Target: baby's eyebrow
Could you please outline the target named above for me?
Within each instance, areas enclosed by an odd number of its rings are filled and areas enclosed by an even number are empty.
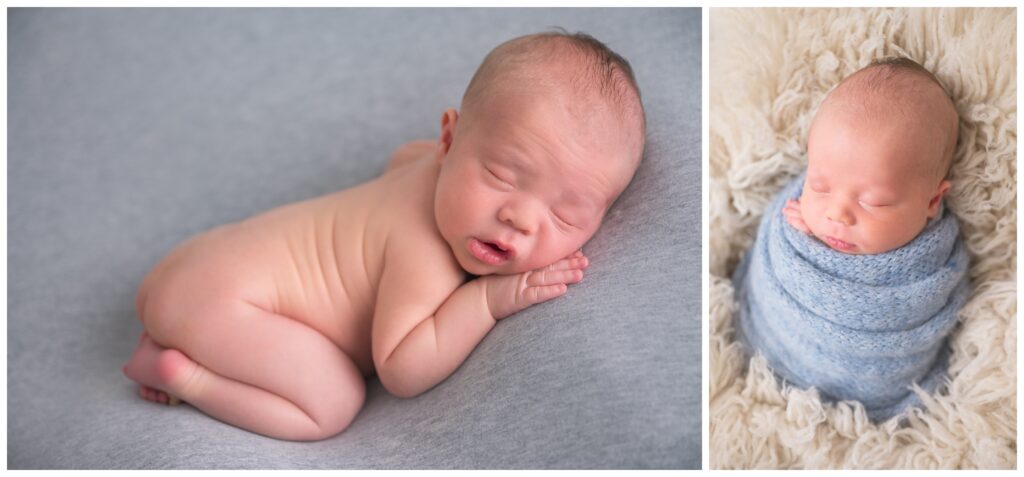
[[[531,171],[518,151],[513,150],[506,148],[493,150],[487,159],[487,162],[510,170],[517,175],[528,175]]]
[[[517,155],[508,151],[499,151],[490,158],[492,162],[505,167],[516,169],[521,169],[522,167],[521,161],[516,159]]]
[[[880,202],[891,202],[898,199],[898,193],[892,190],[885,188],[880,188],[877,187],[866,190],[862,195],[863,197]]]
[[[567,189],[562,192],[560,199],[569,207],[590,209],[599,210],[598,202],[594,201],[587,195],[578,193],[573,190]]]

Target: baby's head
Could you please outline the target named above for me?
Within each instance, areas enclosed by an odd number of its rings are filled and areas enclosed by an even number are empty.
[[[476,275],[518,273],[546,266],[575,252],[595,233],[609,207],[629,183],[641,159],[644,150],[645,120],[639,92],[628,62],[596,40],[583,34],[545,33],[513,39],[490,51],[468,86],[459,111],[449,109],[443,113],[436,156],[441,165],[435,200],[435,215],[438,228],[464,270]]]
[[[958,138],[958,115],[950,98],[932,74],[912,60],[900,58],[875,62],[845,79],[828,95],[816,114],[809,133],[807,174],[800,202],[802,217],[813,234],[834,249],[851,254],[877,254],[898,248],[912,241],[924,228],[928,220],[939,212],[942,198],[951,185],[946,179]]]

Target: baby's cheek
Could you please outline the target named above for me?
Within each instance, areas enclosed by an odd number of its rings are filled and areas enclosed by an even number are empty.
[[[582,247],[582,242],[564,237],[560,237],[550,229],[540,237],[535,243],[533,248],[530,252],[531,269],[537,268],[549,265],[566,257]]]
[[[915,226],[912,221],[908,221],[904,220],[865,220],[861,238],[867,253],[877,254],[896,249],[912,240],[915,234],[913,230]]]
[[[856,239],[861,250],[861,253],[867,253],[871,254],[876,253],[881,249],[885,247],[886,238],[884,228],[879,226],[882,225],[872,220],[861,219],[859,229]]]
[[[818,226],[818,218],[819,214],[817,210],[816,203],[811,199],[800,198],[799,206],[801,217],[806,225],[814,232]]]

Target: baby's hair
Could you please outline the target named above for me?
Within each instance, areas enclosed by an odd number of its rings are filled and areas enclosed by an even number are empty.
[[[847,83],[850,78],[857,77],[857,81],[851,82],[854,91],[879,94],[892,99],[894,104],[898,104],[907,88],[913,86],[904,81],[906,73],[927,80],[939,87],[948,103],[949,108],[953,114],[952,123],[946,133],[947,137],[943,149],[941,161],[936,169],[937,175],[944,178],[950,170],[954,153],[958,143],[959,117],[952,99],[948,91],[938,78],[929,70],[910,58],[894,56],[874,60],[870,64],[844,79],[842,83]],[[893,97],[895,87],[897,96]]]
[[[579,92],[596,92],[612,106],[626,121],[639,121],[641,151],[646,128],[645,118],[640,91],[629,62],[597,39],[583,32],[570,33],[561,28],[555,27],[550,31],[518,37],[505,42],[493,49],[485,58],[470,81],[462,99],[463,109],[477,102],[492,86],[503,81],[514,81],[523,79],[509,74],[515,67],[542,63],[575,64],[579,66],[571,80],[572,90]]]
[[[946,95],[949,96],[948,90],[944,86],[933,73],[912,59],[905,57],[898,57],[894,56],[874,60],[860,71],[871,70],[878,70],[878,74],[874,77],[877,85],[881,86],[885,81],[890,79],[899,72],[910,72],[919,74],[929,79],[941,88]]]

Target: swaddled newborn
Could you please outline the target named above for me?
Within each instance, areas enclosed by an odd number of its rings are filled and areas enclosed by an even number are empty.
[[[739,338],[766,358],[780,378],[799,387],[816,387],[826,400],[860,400],[873,420],[886,420],[918,402],[911,388],[914,383],[932,393],[945,378],[946,338],[967,295],[967,258],[954,216],[946,211],[941,201],[951,185],[946,179],[957,140],[959,119],[952,102],[936,79],[924,68],[906,58],[878,61],[848,77],[832,91],[817,111],[808,137],[808,169],[779,194],[765,213],[755,243],[735,272],[734,281],[741,307],[737,327]]]

